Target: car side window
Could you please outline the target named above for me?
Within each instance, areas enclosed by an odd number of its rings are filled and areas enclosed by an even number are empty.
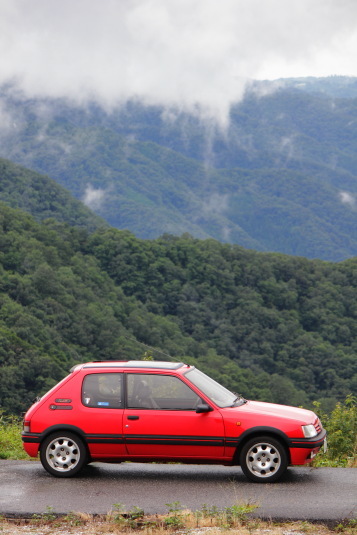
[[[86,407],[107,408],[123,408],[123,403],[122,396],[123,390],[122,386],[123,378],[123,373],[93,373],[85,376],[82,387],[82,402]]]
[[[127,375],[128,408],[179,410],[194,410],[201,401],[201,398],[182,381],[176,377],[168,375],[144,374],[135,373]]]

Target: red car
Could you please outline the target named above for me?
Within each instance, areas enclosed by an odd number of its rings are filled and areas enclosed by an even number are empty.
[[[73,477],[89,462],[99,461],[120,463],[127,460],[141,462],[172,462],[233,465],[240,465],[245,475],[254,482],[272,482],[278,480],[290,465],[302,465],[310,462],[326,442],[326,433],[316,415],[311,411],[293,407],[246,400],[228,390],[194,367],[182,363],[143,361],[110,361],[81,364],[73,367],[70,374],[45,395],[34,403],[25,415],[22,438],[26,452],[33,457],[39,456],[43,466],[52,476]]]

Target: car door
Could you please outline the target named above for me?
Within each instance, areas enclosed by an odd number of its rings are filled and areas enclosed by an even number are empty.
[[[87,373],[83,379],[81,399],[82,402],[79,417],[80,426],[85,433],[85,438],[91,453],[92,458],[104,458],[108,459],[126,456],[127,453],[122,433],[124,404],[123,379],[123,373],[119,372],[105,373]]]
[[[210,412],[196,413],[196,406],[203,402],[199,395],[193,390],[180,378],[172,375],[159,374],[127,373],[126,377],[127,395],[127,407],[124,412],[123,429],[127,449],[130,457],[142,457],[182,459],[189,458],[198,459],[223,458],[224,452],[224,427],[222,417],[218,409],[214,409]]]

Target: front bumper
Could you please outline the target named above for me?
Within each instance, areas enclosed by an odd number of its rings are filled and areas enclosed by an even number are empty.
[[[326,452],[327,448],[327,442],[326,431],[322,430],[316,437],[310,438],[293,438],[289,439],[290,461],[292,465],[303,465],[308,463],[312,461],[312,460],[320,450],[322,446]]]

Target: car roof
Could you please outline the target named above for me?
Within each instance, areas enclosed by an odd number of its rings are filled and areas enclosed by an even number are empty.
[[[75,370],[92,368],[99,369],[109,368],[113,369],[114,368],[121,369],[125,368],[136,369],[153,369],[176,370],[186,365],[182,362],[156,361],[145,361],[131,360],[129,361],[98,361],[90,362],[74,366],[71,370],[71,372]]]

